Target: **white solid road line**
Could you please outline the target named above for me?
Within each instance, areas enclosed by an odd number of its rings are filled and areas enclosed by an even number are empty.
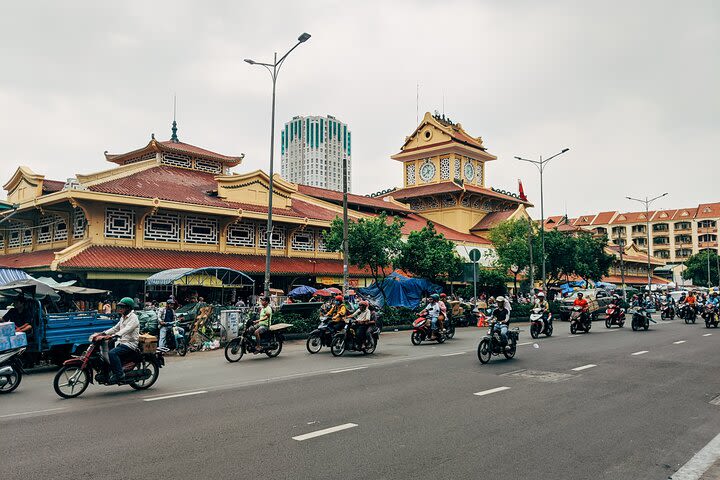
[[[199,390],[201,391],[196,391],[176,394],[172,395],[168,395],[159,397],[147,398],[144,399],[145,402],[149,402],[174,398],[197,395],[207,393],[207,390]]]
[[[0,418],[6,418],[20,416],[31,415],[35,414],[51,412],[53,411],[64,410],[64,407],[58,407],[60,408],[55,408],[25,412],[17,413],[10,414],[0,415]]]
[[[681,340],[679,341],[673,342],[673,344],[677,344],[675,345],[686,343],[686,341],[685,340]]]
[[[674,474],[670,478],[673,480],[698,480],[713,464],[720,456],[720,433],[696,454]]]
[[[635,352],[630,355],[636,356],[639,355],[641,355],[649,352],[647,351],[637,351],[639,352]]]
[[[583,366],[582,366],[571,369],[573,371],[580,371],[592,368],[598,366],[594,364],[588,364]]]
[[[464,352],[459,352],[444,354],[440,356],[444,357],[447,357],[459,355],[467,353],[468,352],[462,351]]]
[[[711,334],[713,333],[709,333],[702,335],[705,337],[713,335]]]
[[[503,391],[511,389],[509,388],[511,387],[504,386],[503,387],[499,387],[479,392],[474,393],[473,395],[478,396],[483,396]]]
[[[358,366],[360,367],[355,367],[351,368],[336,370],[331,371],[330,373],[334,374],[347,372],[360,370],[368,368],[367,366]]]
[[[301,435],[292,437],[292,439],[298,441],[302,441],[325,435],[348,429],[353,428],[359,425],[352,423],[348,423],[346,424],[340,425],[321,430],[316,431]]]
[[[518,343],[517,346],[523,346],[532,344],[534,342],[524,342],[522,343]]]

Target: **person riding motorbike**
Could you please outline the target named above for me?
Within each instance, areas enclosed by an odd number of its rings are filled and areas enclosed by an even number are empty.
[[[550,308],[549,303],[546,299],[544,292],[539,292],[535,301],[533,308],[538,308],[541,310],[544,327],[544,330],[547,331],[548,325],[548,321],[550,312]]]
[[[256,350],[261,350],[260,344],[262,335],[267,332],[270,326],[273,313],[269,297],[264,296],[260,299],[261,307],[258,320],[255,320],[252,326],[250,326],[248,332],[256,337]]]
[[[139,334],[140,326],[138,318],[134,311],[135,303],[133,299],[128,297],[124,297],[117,303],[117,309],[121,316],[119,322],[111,328],[100,333],[93,335],[93,338],[99,335],[109,335],[117,337],[116,345],[108,354],[112,374],[109,379],[110,384],[123,382],[125,376],[123,370],[124,359],[131,357],[139,350]]]
[[[710,294],[710,297],[708,301],[708,303],[712,304],[717,309],[720,305],[720,297],[718,296],[718,292],[714,291]]]
[[[577,297],[572,306],[577,306],[581,307],[583,320],[587,320],[586,319],[589,313],[589,306],[588,301],[584,298],[584,294],[582,292],[578,292]]]
[[[163,317],[159,319],[159,333],[158,350],[162,352],[168,351],[167,344],[167,339],[168,331],[172,332],[172,328],[171,325],[175,322],[176,318],[174,309],[175,307],[175,303],[173,298],[169,298],[166,303],[166,306]]]
[[[439,298],[439,302],[438,302],[441,312],[438,318],[438,324],[441,331],[445,330],[446,319],[449,324],[449,311],[450,313],[449,305],[447,301],[447,296],[445,293],[441,293]]]
[[[438,318],[442,312],[439,303],[440,296],[438,294],[434,294],[429,298],[429,302],[424,310],[428,312],[428,316],[430,317],[432,333],[433,337],[437,334],[438,328]]]
[[[334,300],[333,305],[327,313],[327,316],[331,319],[327,327],[334,332],[338,331],[345,325],[347,313],[347,310],[343,300],[344,300],[342,295],[337,295]]]
[[[372,319],[372,314],[369,308],[369,302],[364,300],[360,300],[358,309],[349,316],[347,317],[347,321],[354,322],[357,324],[356,335],[357,342],[359,347],[363,345],[367,339],[368,335],[368,327]]]
[[[497,306],[492,313],[492,318],[496,321],[494,328],[499,329],[502,343],[505,347],[509,349],[508,340],[508,330],[510,319],[510,313],[506,305],[506,299],[502,296],[498,296],[496,299]]]

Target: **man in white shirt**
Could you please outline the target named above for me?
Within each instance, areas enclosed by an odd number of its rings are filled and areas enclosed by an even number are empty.
[[[109,359],[112,373],[108,383],[119,383],[123,381],[125,377],[122,366],[124,360],[130,358],[138,351],[139,333],[140,326],[138,318],[133,310],[135,303],[131,298],[125,297],[116,305],[121,317],[120,321],[113,327],[103,332],[104,335],[111,335],[117,337],[116,345],[109,353]]]

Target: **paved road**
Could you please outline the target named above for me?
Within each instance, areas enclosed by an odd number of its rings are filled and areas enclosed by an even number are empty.
[[[3,479],[62,478],[224,478],[250,476],[274,479],[401,478],[468,478],[637,479],[668,478],[720,433],[719,406],[708,403],[720,393],[720,379],[716,373],[720,332],[673,321],[655,325],[647,332],[631,332],[629,328],[607,330],[598,322],[590,334],[570,337],[565,323],[557,322],[555,337],[533,341],[523,332],[517,357],[511,361],[495,359],[488,365],[480,365],[474,352],[482,330],[460,329],[455,339],[443,345],[410,346],[408,333],[384,334],[375,356],[349,355],[338,360],[325,353],[309,356],[301,343],[289,345],[278,359],[254,357],[229,365],[218,351],[169,360],[156,388],[136,393],[125,387],[91,387],[82,398],[71,400],[55,398],[51,385],[52,372],[28,376],[17,392],[0,399],[0,451],[14,453],[3,460]]]

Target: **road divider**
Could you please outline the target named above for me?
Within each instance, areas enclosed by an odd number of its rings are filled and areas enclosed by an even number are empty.
[[[161,400],[183,397],[188,396],[192,396],[207,393],[207,390],[202,390],[198,391],[188,392],[156,397],[142,399],[146,402],[149,402]]]
[[[359,425],[352,423],[344,424],[305,434],[292,437],[293,440],[299,441],[303,441],[314,438],[345,430],[356,427]]]
[[[483,396],[508,390],[510,389],[510,387],[504,386],[500,387],[474,393],[473,395],[478,396]]]
[[[630,355],[636,356],[641,355],[642,355],[646,353],[648,353],[648,351],[637,351],[639,352],[635,352]]]
[[[571,369],[573,371],[581,371],[589,369],[598,366],[595,364],[589,364],[582,366]]]

